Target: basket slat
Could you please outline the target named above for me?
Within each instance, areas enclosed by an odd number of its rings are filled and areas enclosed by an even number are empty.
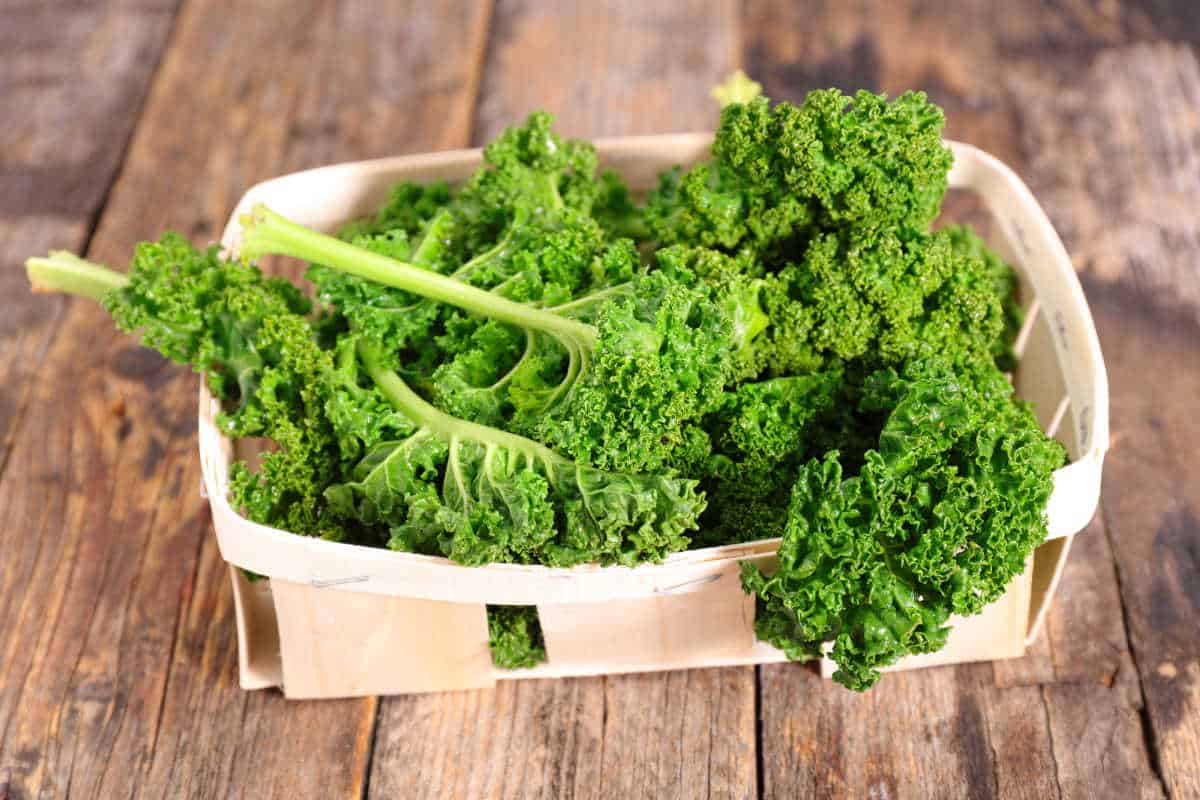
[[[466,604],[357,593],[272,579],[271,583],[279,634],[284,694],[290,698],[320,698],[412,693],[494,686],[485,607],[480,604]]]
[[[696,580],[693,584],[666,588],[661,593],[642,598],[583,604],[538,604],[538,612],[550,664],[605,664],[615,669],[670,663],[707,666],[714,657],[748,657],[756,641],[754,633],[754,599],[741,590],[739,563],[727,562],[710,575]]]

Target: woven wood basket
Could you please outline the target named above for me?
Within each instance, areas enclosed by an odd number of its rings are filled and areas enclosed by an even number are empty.
[[[663,563],[632,568],[584,566],[568,569],[514,565],[462,567],[446,559],[309,539],[240,518],[227,501],[228,470],[235,448],[213,424],[219,404],[202,388],[199,407],[199,442],[205,490],[211,505],[220,552],[230,566],[238,630],[240,682],[244,690],[279,686],[289,698],[322,698],[490,687],[498,680],[765,663],[786,660],[779,651],[754,638],[755,603],[740,588],[739,561],[771,565],[778,539],[676,553]],[[1019,178],[998,160],[971,146],[950,141],[955,158],[949,185],[977,193],[996,221],[992,245],[1019,273],[1028,318],[1016,342],[1020,360],[1014,378],[1018,394],[1033,403],[1043,428],[1067,447],[1072,463],[1056,472],[1048,508],[1049,536],[1004,596],[980,615],[956,620],[947,646],[938,653],[906,659],[892,669],[1017,657],[1036,637],[1065,563],[1072,537],[1090,521],[1098,502],[1102,462],[1108,443],[1107,379],[1091,314],[1066,252],[1042,209]],[[288,175],[256,185],[241,199],[224,232],[222,246],[236,253],[240,236],[239,215],[258,201],[305,225],[326,231],[375,210],[398,180],[464,179],[481,164],[480,150],[464,150],[337,165]],[[599,140],[601,165],[618,170],[636,191],[652,187],[660,170],[708,157],[711,134],[683,134]],[[537,605],[549,661],[532,669],[510,671],[494,668],[487,648],[486,604]],[[270,577],[251,584],[238,567]]]

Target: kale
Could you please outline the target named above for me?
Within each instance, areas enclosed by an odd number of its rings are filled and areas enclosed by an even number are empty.
[[[538,442],[503,430],[451,416],[422,399],[393,371],[373,345],[361,340],[358,355],[374,386],[411,425],[403,438],[380,442],[349,472],[347,481],[326,487],[325,495],[336,515],[370,526],[385,526],[391,531],[390,547],[406,551],[443,554],[462,564],[478,565],[496,562],[537,563],[563,567],[591,561],[629,565],[662,559],[669,552],[685,549],[704,503],[693,480],[650,474],[640,475],[610,472],[575,463]]]
[[[536,607],[530,606],[487,606],[489,634],[489,646],[495,666],[504,669],[519,669],[533,667],[546,660],[546,652]]]
[[[245,217],[241,252],[250,259],[272,254],[298,257],[525,330],[527,334],[557,344],[557,364],[535,356],[516,367],[515,425],[586,465],[631,472],[660,470],[670,465],[676,448],[694,443],[697,430],[692,423],[715,407],[732,372],[735,327],[720,305],[711,301],[709,292],[672,279],[663,271],[636,271],[631,279],[544,309],[536,302],[517,302],[507,297],[299,226],[260,205]],[[634,249],[618,244],[583,262],[606,275],[633,273]]]
[[[647,224],[653,237],[663,244],[688,243],[734,251],[743,249],[766,254],[788,253],[789,243],[804,242],[816,232],[838,227],[923,229],[938,215],[952,156],[940,139],[945,115],[921,93],[909,92],[888,103],[885,97],[860,90],[852,99],[833,89],[810,92],[800,107],[784,102],[773,106],[763,97],[724,106],[713,146],[713,160],[686,171],[667,172],[647,204]]]
[[[879,679],[878,669],[909,653],[934,652],[946,642],[948,616],[976,614],[1005,591],[1013,577],[1023,571],[1030,553],[1045,537],[1045,508],[1052,489],[1051,473],[1065,462],[1063,447],[1042,434],[1030,409],[1014,399],[1006,378],[992,364],[981,362],[962,368],[937,360],[912,361],[900,375],[890,371],[879,377],[896,400],[877,441],[857,475],[845,474],[836,449],[804,465],[792,489],[776,574],[769,576],[753,565],[743,565],[743,585],[759,597],[758,634],[794,658],[817,657],[825,641],[834,643],[830,655],[840,666],[834,678],[850,688],[863,690]]]
[[[100,300],[122,330],[139,331],[144,344],[196,369],[224,407],[218,422],[227,435],[273,441],[259,468],[234,464],[230,500],[250,519],[297,533],[447,557],[461,564],[636,565],[691,547],[781,536],[777,571],[743,568],[743,586],[758,598],[757,633],[795,659],[830,654],[846,687],[866,689],[889,663],[943,646],[951,615],[975,614],[1003,592],[1045,535],[1045,506],[1064,450],[1041,432],[1006,380],[1021,319],[1014,272],[965,227],[934,230],[952,156],[941,140],[942,112],[918,92],[889,100],[868,92],[813,91],[801,104],[770,104],[744,75],[717,91],[723,107],[710,161],[666,172],[641,206],[615,173],[601,173],[592,144],[555,135],[550,115],[537,111],[486,146],[483,167],[460,185],[400,183],[375,214],[325,236],[257,206],[245,218],[240,257],[230,259],[171,234],[138,247],[127,276],[62,252],[26,262],[32,285]],[[502,668],[529,667],[546,658],[534,607],[488,607],[492,659]],[[252,262],[269,254],[308,260],[313,299],[289,282],[264,276]]]

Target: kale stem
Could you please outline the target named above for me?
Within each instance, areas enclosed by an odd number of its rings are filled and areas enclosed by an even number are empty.
[[[299,225],[259,204],[240,219],[244,227],[240,251],[243,257],[254,259],[267,255],[284,255],[324,265],[355,276],[403,290],[520,327],[543,331],[565,342],[578,342],[590,348],[594,347],[598,334],[593,326],[540,311],[434,272],[369,251]]]
[[[447,414],[417,395],[396,372],[386,367],[381,349],[376,345],[360,339],[357,346],[359,356],[370,377],[389,404],[416,423],[447,440],[456,438],[501,446],[536,457],[547,465],[564,462],[566,459],[543,445],[524,437]]]
[[[60,292],[101,301],[108,292],[125,286],[128,282],[127,276],[64,251],[53,251],[46,257],[28,259],[25,264],[33,292]]]

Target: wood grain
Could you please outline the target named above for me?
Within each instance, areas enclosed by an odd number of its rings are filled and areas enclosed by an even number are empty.
[[[1022,685],[1032,690],[1020,704],[1010,704],[998,713],[1016,713],[1022,726],[1038,719],[1038,706],[1044,712],[1044,728],[1049,734],[1052,747],[1051,769],[1062,797],[1162,797],[1163,784],[1152,763],[1153,746],[1145,738],[1141,720],[1145,708],[1124,620],[1117,576],[1103,515],[1099,516],[1075,539],[1055,601],[1047,617],[1042,636],[1024,659],[993,664],[996,684],[1008,691]]]
[[[739,64],[739,22],[737,4],[731,0],[652,3],[623,0],[605,3],[578,1],[549,4],[516,0],[498,4],[490,38],[474,140],[484,142],[535,109],[545,109],[557,115],[557,129],[565,135],[593,138],[598,136],[675,132],[712,129],[718,111],[708,92]]]
[[[0,545],[5,551],[0,636],[1,793],[16,796],[171,796],[358,797],[364,786],[376,705],[373,700],[295,705],[272,693],[244,693],[238,687],[227,569],[216,555],[205,501],[199,497],[195,436],[195,377],[115,334],[103,311],[92,304],[69,302],[29,404],[39,408],[38,422],[19,431],[0,488]],[[90,256],[122,264],[135,241],[174,227],[202,242],[212,238],[240,193],[254,181],[301,167],[466,142],[488,10],[484,4],[451,2],[403,9],[392,5],[192,1],[181,14],[121,173],[103,211]]]
[[[559,680],[501,681],[496,689],[390,698],[383,700],[369,785],[371,797],[439,800],[443,798],[599,798],[603,771],[606,707],[603,680]]]
[[[685,798],[710,797],[749,799],[757,796],[754,769],[756,761],[755,700],[752,668],[728,668],[605,677],[605,730],[601,779],[595,797],[678,797]]]
[[[82,463],[103,446],[88,420],[80,420],[71,436],[46,428],[61,391],[35,382],[67,303],[58,297],[29,298],[23,258],[54,248],[81,248],[90,236],[93,216],[101,207],[137,119],[152,74],[169,36],[177,2],[113,3],[106,6],[46,3],[6,8],[0,32],[0,96],[7,111],[0,132],[0,292],[9,299],[0,320],[0,472],[8,475],[9,457],[27,410],[33,406],[37,417],[25,427],[35,445],[15,460],[21,480],[0,485],[0,517],[6,521],[0,570],[0,796],[16,795],[31,782],[44,788],[48,797],[62,792],[72,773],[60,765],[81,764],[79,794],[95,789],[108,765],[92,760],[87,740],[107,707],[98,697],[105,693],[125,704],[142,702],[135,673],[126,673],[118,685],[71,681],[60,666],[96,657],[100,639],[89,649],[80,629],[97,612],[112,613],[112,606],[96,608],[65,590],[72,574],[84,585],[100,580],[110,568],[86,539],[66,533],[62,524],[85,525],[77,498],[91,477],[69,466],[72,455]],[[60,703],[53,739],[17,711],[44,698]],[[109,729],[96,732],[108,743],[114,768],[121,769],[132,757],[128,745],[138,732]],[[31,674],[45,675],[34,697],[23,690],[24,679]],[[82,377],[79,388],[102,389],[103,376],[97,373]],[[37,456],[40,448],[57,448],[61,457],[52,465]],[[93,354],[76,352],[76,364],[86,363]],[[119,531],[120,518],[101,522]],[[36,564],[46,567],[33,579]],[[110,620],[97,618],[102,629]]]
[[[1200,395],[1200,332],[1188,325],[1167,325],[1124,295],[1093,291],[1093,306],[1110,373],[1114,446],[1106,467],[1106,489],[1125,486],[1106,493],[1103,503],[1110,543],[1116,556],[1123,604],[1164,783],[1174,797],[1200,796],[1200,639],[1197,622],[1200,606],[1200,426],[1194,403]]]
[[[1200,174],[1200,59],[1194,46],[1144,43],[1102,50],[1074,74],[1050,73],[1032,68],[1014,71],[1009,78],[1019,111],[1022,149],[1028,156],[1030,184],[1058,228],[1078,267],[1093,281],[1126,286],[1134,296],[1200,323]]]
[[[105,4],[81,4],[62,2],[29,3],[3,8],[0,29],[0,94],[5,110],[0,131],[0,296],[12,298],[0,320],[0,431],[0,473],[30,398],[30,387],[65,305],[58,297],[29,298],[22,263],[27,256],[42,254],[51,248],[79,249],[87,243],[94,216],[103,202],[138,117],[150,77],[167,42],[178,0],[125,1]]]

